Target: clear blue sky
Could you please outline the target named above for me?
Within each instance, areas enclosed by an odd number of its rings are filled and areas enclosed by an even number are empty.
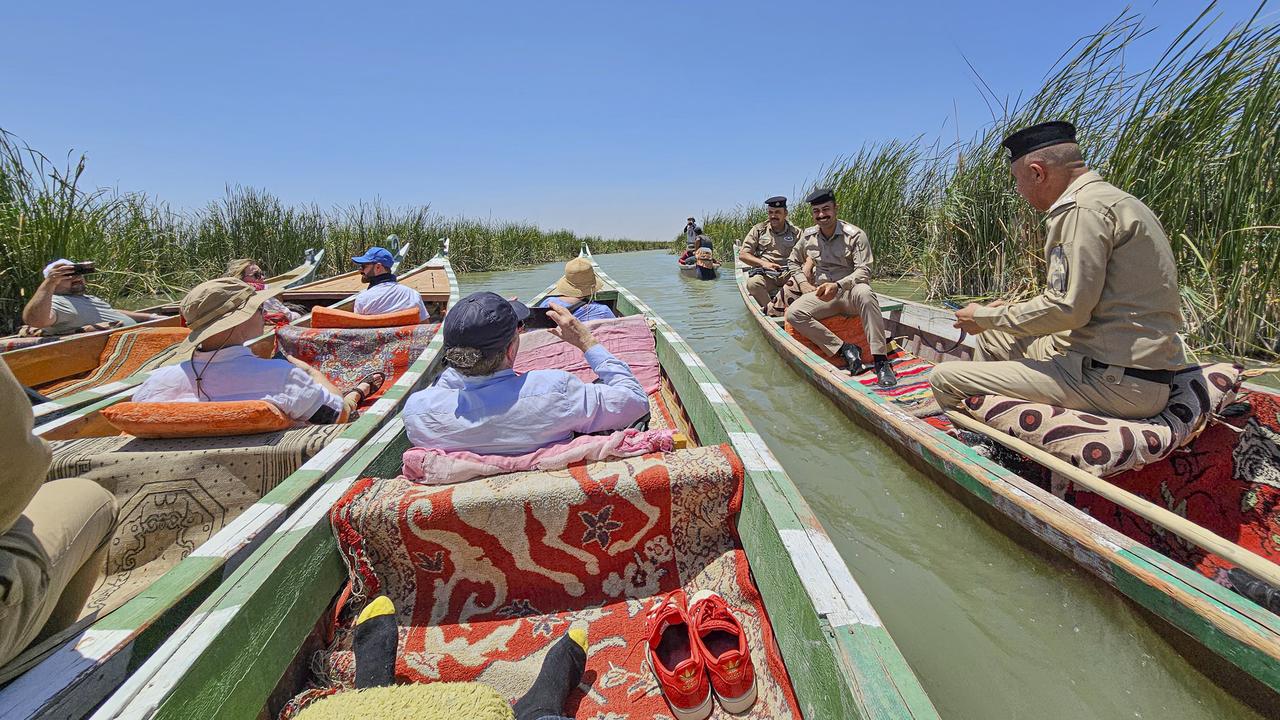
[[[962,53],[999,94],[1032,93],[1054,61],[1073,41],[1115,17],[1127,3],[1079,0],[1067,4],[1004,0],[798,3],[710,2],[276,3],[12,3],[3,11],[4,39],[0,43],[0,125],[57,160],[70,150],[89,154],[89,183],[148,193],[179,207],[193,207],[220,196],[226,183],[264,187],[288,201],[328,205],[378,197],[391,204],[428,204],[439,214],[521,220],[611,237],[670,238],[690,215],[789,194],[836,156],[856,151],[864,142],[919,135],[967,136],[991,119]],[[1199,0],[1133,0],[1160,31],[1141,53],[1155,53],[1204,6]],[[1247,16],[1253,2],[1233,0],[1223,8],[1233,21]],[[1144,66],[1152,57],[1134,54],[1129,62]]]

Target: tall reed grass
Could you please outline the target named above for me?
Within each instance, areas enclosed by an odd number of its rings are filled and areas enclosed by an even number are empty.
[[[458,272],[501,269],[574,257],[585,239],[599,252],[656,248],[667,244],[578,236],[567,230],[545,231],[530,223],[482,221],[438,216],[424,206],[396,208],[374,201],[325,209],[314,205],[290,205],[268,192],[255,188],[229,187],[223,197],[195,210],[180,212],[149,196],[80,187],[86,160],[82,157],[61,167],[0,128],[0,334],[12,332],[20,322],[21,308],[41,279],[40,272],[46,263],[60,257],[95,260],[100,271],[90,277],[90,292],[130,307],[154,297],[176,298],[193,285],[221,274],[229,258],[255,257],[271,275],[299,265],[307,248],[326,248],[326,257],[319,276],[350,270],[349,258],[393,234],[413,246],[407,260],[419,263],[439,250],[438,238],[449,237],[451,260]]]
[[[999,141],[1013,129],[1051,118],[1074,121],[1087,159],[1107,180],[1141,198],[1161,218],[1178,260],[1188,332],[1198,350],[1235,356],[1280,357],[1280,54],[1280,26],[1263,2],[1248,16],[1224,28],[1224,10],[1214,1],[1177,36],[1151,67],[1136,69],[1126,64],[1126,53],[1150,34],[1144,17],[1129,10],[1069,49],[1047,75],[1042,87],[1026,101],[1010,103],[988,96],[996,117],[977,137],[950,145],[918,139],[866,146],[855,155],[837,159],[804,187],[835,186],[842,216],[869,231],[881,273],[918,272],[927,280],[932,297],[1025,297],[1043,286],[1043,218],[1016,195]],[[741,208],[708,217],[705,227],[716,237],[741,237],[764,211]],[[805,208],[793,213],[798,225],[808,220]]]

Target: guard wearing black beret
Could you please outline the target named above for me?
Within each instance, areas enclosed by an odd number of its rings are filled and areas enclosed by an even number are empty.
[[[786,318],[797,331],[833,356],[839,356],[845,361],[851,374],[856,375],[866,369],[859,344],[845,342],[820,321],[826,318],[839,315],[861,317],[878,384],[882,387],[896,386],[896,376],[887,358],[884,323],[878,299],[869,285],[873,255],[868,235],[855,225],[838,219],[835,192],[828,188],[818,188],[807,196],[816,225],[805,229],[792,251],[788,265],[800,273],[800,288],[804,293],[787,307]]]
[[[956,312],[956,327],[976,336],[975,361],[942,362],[931,373],[934,396],[945,409],[959,409],[968,396],[998,394],[1108,416],[1132,419],[1154,417],[1166,408],[1174,372],[1187,363],[1179,332],[1181,324],[1178,282],[1172,250],[1159,220],[1141,200],[1111,185],[1085,165],[1072,123],[1054,120],[1015,131],[1003,140],[1017,192],[1039,211],[1047,213],[1045,232],[1046,285],[1040,294],[1023,302],[996,300],[984,306],[973,303]]]
[[[748,292],[761,308],[765,308],[786,282],[789,274],[786,267],[787,260],[801,233],[800,228],[788,221],[787,200],[786,196],[773,196],[764,201],[769,219],[752,227],[743,240],[738,258],[753,269],[749,271],[746,286]]]

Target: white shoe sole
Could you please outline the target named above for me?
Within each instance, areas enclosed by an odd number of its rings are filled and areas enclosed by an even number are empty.
[[[757,698],[757,686],[754,679],[748,691],[738,698],[726,698],[716,694],[716,697],[721,707],[727,712],[733,714],[739,714],[743,713],[753,705]]]
[[[659,681],[657,686],[667,705],[677,720],[705,720],[710,716],[714,706],[712,697],[713,693],[709,685],[707,695],[695,708],[683,709],[676,707],[666,695]],[[646,658],[646,664],[650,666],[649,670],[657,681],[657,675],[654,671],[650,660]],[[754,694],[754,684],[751,690]]]

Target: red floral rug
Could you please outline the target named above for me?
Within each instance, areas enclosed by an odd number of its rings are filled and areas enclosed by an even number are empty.
[[[366,399],[362,407],[372,404],[417,359],[439,327],[438,323],[385,328],[312,328],[287,325],[277,330],[277,344],[280,350],[322,371],[337,388],[345,390],[355,386],[363,378],[373,372],[382,372],[387,378],[379,391]]]
[[[396,605],[401,634],[395,674],[398,682],[481,681],[513,700],[526,691],[540,666],[546,648],[575,625],[586,626],[590,646],[584,680],[568,701],[568,715],[582,719],[634,720],[672,717],[644,661],[644,614],[655,597],[682,587],[691,595],[704,587],[718,590],[737,611],[747,635],[757,673],[759,700],[743,718],[800,718],[790,682],[734,526],[743,490],[743,465],[726,445],[571,467],[561,472],[511,474],[445,487],[417,486],[405,480],[361,479],[334,507],[330,515],[342,551],[352,569],[356,609],[378,594],[387,594]],[[354,676],[349,623],[338,630],[333,648],[320,663],[331,687],[350,687]],[[285,718],[311,697],[334,691],[316,688],[287,706]],[[717,705],[714,717],[727,717]]]

